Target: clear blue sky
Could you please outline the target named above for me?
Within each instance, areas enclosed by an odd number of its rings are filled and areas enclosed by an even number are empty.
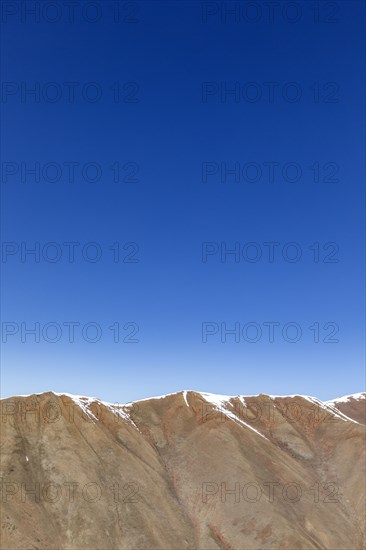
[[[50,390],[95,396],[118,403],[189,388],[225,394],[274,393],[307,393],[326,399],[364,389],[364,301],[365,61],[365,2],[281,2],[271,14],[265,2],[226,2],[240,11],[225,14],[224,2],[158,1],[121,3],[109,2],[81,3],[72,16],[61,2],[52,2],[56,7],[32,16],[20,3],[2,2],[2,172],[3,210],[2,395]]]

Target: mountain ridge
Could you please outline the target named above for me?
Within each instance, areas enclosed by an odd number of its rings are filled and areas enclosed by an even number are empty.
[[[265,396],[273,398],[288,398],[295,397],[316,399],[325,403],[344,402],[351,398],[356,399],[366,399],[366,392],[358,392],[341,396],[328,400],[321,400],[314,396],[306,394],[268,394],[264,393],[254,394],[239,394],[235,395],[219,394],[190,389],[185,389],[174,392],[133,400],[122,404],[127,405],[133,403],[137,403],[141,401],[146,401],[152,399],[159,399],[175,395],[191,393],[195,393],[203,395],[209,395],[228,398],[247,397],[257,397],[265,395]],[[45,394],[53,394],[57,396],[65,396],[95,400],[112,405],[114,402],[103,400],[95,396],[82,395],[65,392],[57,392],[53,390],[46,390],[46,391],[27,394],[16,394],[9,396],[0,397],[0,401],[13,398],[24,397],[39,396]]]
[[[33,548],[39,550],[126,549],[249,550],[299,549],[356,550],[365,546],[365,444],[364,410],[366,403],[366,393],[354,394],[325,403],[311,396],[227,396],[187,390],[124,404],[112,404],[95,398],[50,392],[2,399],[0,422],[3,442],[1,451],[2,505],[2,548],[16,550]]]

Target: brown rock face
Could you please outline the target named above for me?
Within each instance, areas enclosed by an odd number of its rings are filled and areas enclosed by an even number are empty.
[[[356,394],[347,396],[326,402],[326,404],[335,407],[344,414],[350,418],[359,422],[359,423],[366,424],[366,393],[360,393]]]
[[[93,549],[195,550],[318,549],[360,550],[365,548],[365,393],[325,403],[313,398],[299,396],[279,397],[264,395],[248,397],[226,397],[189,391],[141,401],[127,405],[111,405],[98,400],[50,393],[1,400],[1,548],[5,550],[52,549],[78,550]]]

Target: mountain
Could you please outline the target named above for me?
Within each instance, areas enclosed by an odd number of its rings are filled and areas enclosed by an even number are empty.
[[[358,394],[349,395],[345,396],[326,402],[327,405],[333,406],[346,415],[351,418],[363,424],[366,424],[366,393],[356,393]]]
[[[325,402],[306,396],[220,396],[191,390],[122,405],[106,403],[97,399],[50,392],[28,396],[17,396],[1,400],[1,549],[25,550],[65,549],[217,550],[295,549],[360,550],[365,548],[365,393]]]

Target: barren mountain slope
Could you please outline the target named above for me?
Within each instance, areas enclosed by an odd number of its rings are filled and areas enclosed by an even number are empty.
[[[366,424],[366,393],[357,393],[359,394],[349,395],[336,399],[326,402],[327,405],[333,405],[340,411],[349,417],[361,423]]]
[[[365,402],[365,394],[356,394],[351,407],[344,408],[334,401],[326,404],[314,398],[297,396],[277,397],[263,395],[248,397],[227,397],[190,391],[149,399],[126,405],[111,405],[98,400],[50,393],[1,400],[1,470],[2,486],[1,549],[53,549],[82,550],[86,549],[207,550],[303,549],[362,550],[365,546],[365,429],[360,412]]]

